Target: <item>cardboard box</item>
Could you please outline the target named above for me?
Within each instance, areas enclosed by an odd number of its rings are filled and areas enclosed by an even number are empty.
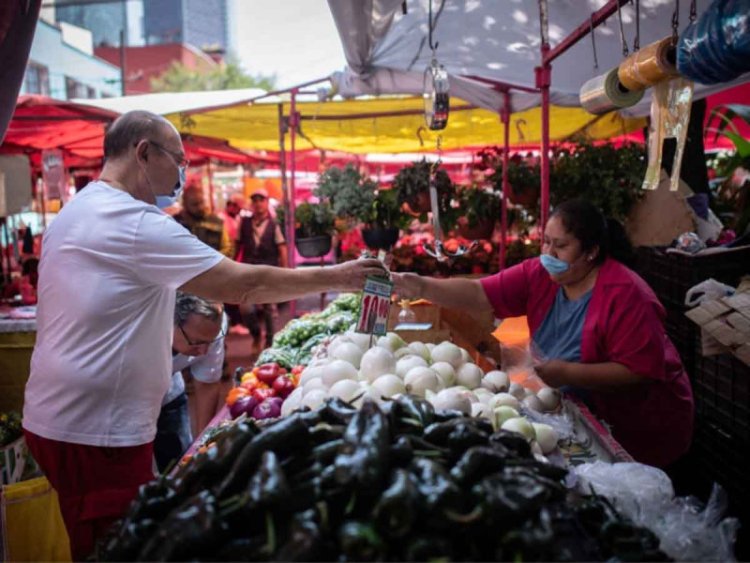
[[[701,327],[702,337],[702,354],[706,356],[727,353],[731,353],[746,365],[750,365],[750,277],[745,277],[734,295],[715,300],[705,302],[690,311],[686,312],[686,316]]]

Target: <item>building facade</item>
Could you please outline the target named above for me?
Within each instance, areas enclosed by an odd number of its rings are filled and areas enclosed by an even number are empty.
[[[160,0],[156,2],[144,2],[144,31],[147,44],[186,43],[201,49],[218,48],[225,51],[229,48],[228,31],[228,15],[227,0]]]
[[[78,0],[56,0],[54,13],[56,22],[64,22],[92,31],[94,46],[120,46],[120,32],[124,34],[125,45],[132,46],[140,46],[145,44],[144,27],[144,0],[122,0],[118,2],[87,3],[83,4]]]
[[[85,40],[79,28],[70,28],[66,30],[61,26],[51,24],[43,20],[39,20],[30,52],[30,56],[20,94],[39,94],[59,99],[112,97],[120,95],[121,89],[120,71],[118,67],[93,55],[89,42],[89,48],[85,49]],[[71,37],[66,40],[68,33]]]

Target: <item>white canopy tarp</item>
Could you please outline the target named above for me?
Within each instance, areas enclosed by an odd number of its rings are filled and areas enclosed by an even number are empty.
[[[531,88],[535,86],[534,67],[541,65],[539,5],[537,0],[432,0],[436,25],[432,38],[438,43],[437,58],[447,69],[451,78],[451,94],[480,107],[496,111],[503,106],[503,95],[472,77]],[[429,65],[432,55],[428,42],[428,0],[406,0],[407,14],[402,13],[402,0],[328,0],[343,45],[348,68],[332,77],[338,92],[345,96],[367,94],[422,93],[424,69]],[[618,65],[624,57],[618,17],[616,13],[594,31],[598,69],[594,64],[594,53],[591,36],[585,37],[552,63],[551,104],[563,106],[580,106],[578,92],[584,82]],[[604,4],[606,0],[549,0],[549,38],[553,48]],[[642,47],[671,34],[675,0],[640,0],[640,43]],[[511,90],[512,111],[520,111],[540,105],[540,95]],[[636,31],[634,5],[628,3],[621,10],[625,38],[631,51]],[[733,85],[750,80],[749,74],[731,83],[708,86],[696,84],[695,97],[700,98]],[[627,111],[628,116],[647,116],[651,98],[647,95],[641,103]],[[680,1],[679,30],[688,25],[690,1]],[[710,0],[697,0],[698,16],[710,6]]]

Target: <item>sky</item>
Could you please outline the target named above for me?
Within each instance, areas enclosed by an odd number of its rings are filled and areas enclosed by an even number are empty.
[[[230,4],[230,36],[244,69],[251,74],[276,75],[276,87],[283,88],[325,77],[345,67],[345,59],[337,31],[326,0],[229,0]]]

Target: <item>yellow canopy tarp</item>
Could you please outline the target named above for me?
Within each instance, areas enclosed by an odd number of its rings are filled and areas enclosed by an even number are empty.
[[[418,97],[383,97],[378,98],[320,102],[316,101],[298,102],[296,106],[301,117],[300,130],[296,143],[297,151],[315,148],[360,154],[435,151],[437,136],[441,136],[441,147],[446,150],[487,145],[503,145],[503,128],[497,113],[475,108],[460,99],[451,99],[451,113],[447,128],[439,133],[425,128],[423,116],[423,100]],[[291,111],[289,101],[269,101],[241,104],[185,113],[174,113],[165,115],[181,132],[227,139],[234,146],[242,149],[279,151],[279,104],[287,117]],[[583,134],[594,140],[616,137],[644,127],[645,119],[624,119],[614,112],[603,116],[595,116],[579,108],[552,106],[550,110],[550,126],[551,142],[563,141],[576,134]],[[511,146],[539,144],[541,137],[541,109],[535,108],[511,115],[510,138]],[[286,150],[290,149],[290,137],[286,135]]]

